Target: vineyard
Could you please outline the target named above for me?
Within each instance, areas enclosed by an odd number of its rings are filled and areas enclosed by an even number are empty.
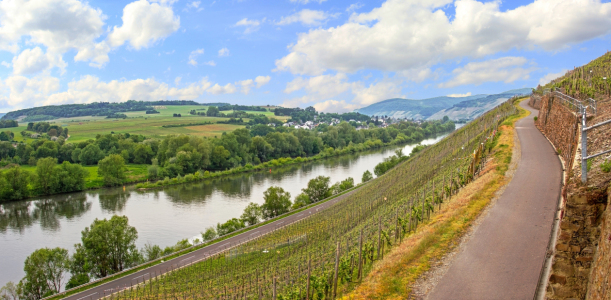
[[[332,206],[301,220],[277,229],[270,233],[242,243],[225,252],[212,254],[205,260],[182,267],[144,277],[132,286],[122,286],[107,292],[105,296],[111,299],[335,299],[352,290],[371,269],[372,265],[434,214],[448,198],[472,180],[486,160],[496,138],[496,128],[509,116],[518,112],[511,99],[458,130],[436,144],[426,148],[414,157],[392,169]]]
[[[611,96],[611,52],[607,52],[606,54],[592,61],[588,64],[570,71],[562,77],[551,82],[543,87],[538,89],[538,93],[542,93],[545,88],[558,88],[564,93],[577,99],[598,98],[606,96]]]

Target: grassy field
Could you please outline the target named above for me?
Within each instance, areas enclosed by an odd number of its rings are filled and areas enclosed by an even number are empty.
[[[217,124],[183,127],[163,128],[162,125],[167,125],[210,122],[215,123],[219,121],[227,120],[227,118],[221,118],[189,115],[189,112],[194,109],[204,111],[208,108],[205,106],[188,106],[164,106],[164,108],[158,108],[159,114],[147,114],[143,111],[135,112],[124,112],[129,117],[126,119],[108,119],[98,116],[86,116],[71,118],[62,118],[49,121],[50,123],[59,125],[69,129],[70,139],[67,141],[73,143],[95,138],[97,134],[121,133],[140,134],[149,137],[159,137],[174,134],[184,134],[209,137],[221,135],[224,132],[229,132],[245,126],[226,124]],[[34,140],[29,138],[24,139],[19,133],[27,128],[27,122],[22,122],[19,127],[3,129],[15,132],[15,141],[21,141],[30,142]],[[263,114],[269,117],[273,117],[273,112],[262,112],[248,111],[248,113],[259,114]],[[278,117],[278,119],[285,121],[289,117]],[[183,117],[173,117],[173,114],[181,114]],[[233,111],[226,111],[223,113],[229,113]]]
[[[128,171],[126,173],[127,178],[128,178],[126,183],[130,183],[139,182],[146,180],[147,173],[147,169],[149,165],[141,164],[127,164]],[[86,189],[95,188],[100,188],[104,187],[103,178],[98,175],[98,166],[97,165],[93,166],[84,166],[84,168],[90,173],[86,179]],[[36,166],[22,165],[21,168],[28,171],[32,173],[36,173]]]

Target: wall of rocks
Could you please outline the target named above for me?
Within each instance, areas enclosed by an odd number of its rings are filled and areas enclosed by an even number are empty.
[[[542,97],[538,95],[534,94],[531,94],[531,96],[529,100],[529,105],[534,108],[536,109],[540,109],[541,107],[541,103]]]
[[[562,102],[551,94],[548,94],[541,97],[538,119],[536,123],[537,127],[543,132],[556,148],[559,153],[567,164],[567,169],[571,169],[578,139],[578,131],[579,117],[571,110],[563,105]]]
[[[598,245],[598,249],[594,257],[587,294],[587,299],[598,300],[607,299],[611,299],[611,205],[608,205],[602,216],[601,220],[600,231],[601,231]],[[611,203],[611,187],[609,187],[607,195],[608,193],[607,203]]]

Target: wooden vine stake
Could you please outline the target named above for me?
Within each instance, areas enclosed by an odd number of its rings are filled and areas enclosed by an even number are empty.
[[[362,244],[363,230],[362,228],[360,233],[359,240],[359,253],[358,272],[358,277],[359,281],[361,279],[362,271]]]
[[[306,286],[306,300],[309,300],[310,290],[310,285],[311,267],[311,258],[309,258],[308,263],[307,283]]]
[[[380,259],[381,236],[381,228],[382,224],[381,223],[381,217],[382,219],[381,215],[379,218],[378,235],[377,255],[377,258]]]
[[[337,294],[338,276],[339,266],[340,246],[339,240],[337,243],[336,252],[335,265],[334,276],[333,293],[332,297],[334,300]]]

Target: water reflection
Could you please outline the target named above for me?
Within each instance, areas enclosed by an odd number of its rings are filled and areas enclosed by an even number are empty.
[[[100,206],[103,212],[113,214],[118,214],[122,212],[125,207],[127,202],[132,193],[123,191],[119,189],[109,189],[107,190],[101,190],[98,194]]]
[[[52,197],[34,201],[26,201],[7,203],[0,206],[0,232],[4,233],[8,230],[16,231],[23,235],[25,229],[39,222],[42,229],[46,231],[60,231],[60,219],[70,220],[81,216],[91,209],[91,204],[84,193],[76,193],[74,194]]]

